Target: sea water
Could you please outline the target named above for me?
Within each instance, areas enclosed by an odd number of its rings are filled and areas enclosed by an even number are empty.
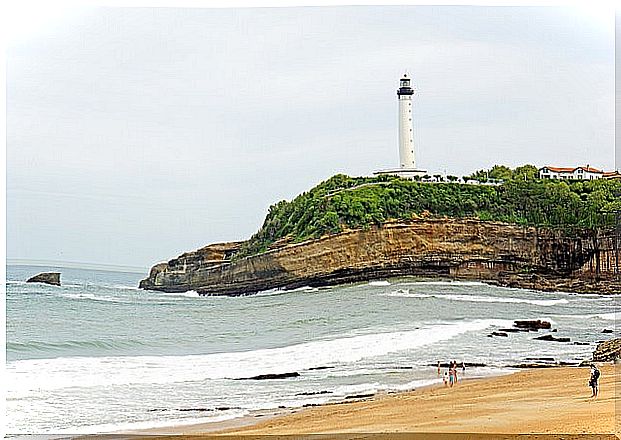
[[[413,389],[440,381],[434,363],[452,360],[481,363],[486,367],[467,368],[465,377],[478,377],[514,371],[509,367],[534,357],[551,357],[559,361],[575,362],[590,358],[597,342],[616,335],[602,334],[603,329],[615,330],[615,319],[621,311],[615,297],[502,288],[475,282],[430,281],[407,277],[323,288],[302,288],[287,292],[275,290],[239,297],[200,297],[194,292],[174,294],[140,290],[135,286],[146,274],[18,266],[8,266],[6,302],[7,326],[6,368],[7,414],[5,432],[17,434],[71,434],[113,432],[232,419],[257,411],[339,401],[355,395]],[[533,339],[549,331],[509,333],[507,337],[488,337],[492,331],[511,326],[516,319],[543,319],[552,322],[556,337],[571,337],[570,344]],[[46,270],[62,271],[62,287],[23,282],[31,276]],[[297,372],[300,376],[283,379],[248,380],[254,376]]]

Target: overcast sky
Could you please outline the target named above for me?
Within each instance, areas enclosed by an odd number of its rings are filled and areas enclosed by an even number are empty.
[[[64,261],[145,267],[212,242],[246,239],[260,226],[270,204],[291,198],[336,173],[363,175],[398,164],[397,104],[396,91],[399,76],[406,70],[413,76],[415,142],[418,165],[432,172],[461,175],[495,164],[514,166],[523,164],[571,166],[582,164],[614,169],[614,24],[568,8],[410,6],[406,7],[339,7],[248,9],[98,8],[76,10],[13,42],[7,52],[7,258]]]

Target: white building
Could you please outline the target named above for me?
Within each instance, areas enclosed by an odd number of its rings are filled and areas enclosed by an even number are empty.
[[[413,120],[412,97],[414,93],[410,83],[410,79],[407,74],[404,74],[399,83],[399,88],[397,92],[399,107],[399,168],[379,171],[373,173],[376,175],[392,175],[412,179],[417,176],[420,177],[427,175],[427,171],[416,168],[414,144]]]
[[[549,179],[572,180],[589,180],[600,179],[604,177],[604,172],[600,170],[590,167],[588,164],[586,167],[578,166],[580,167],[570,168],[547,166],[540,168],[538,174],[540,179]]]

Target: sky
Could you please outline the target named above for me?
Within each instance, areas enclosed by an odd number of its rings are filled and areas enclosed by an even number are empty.
[[[359,176],[398,165],[397,80],[406,70],[414,80],[414,141],[418,166],[433,173],[463,175],[498,163],[514,167],[523,164],[569,166],[585,165],[614,170],[614,20],[577,9],[553,7],[346,6],[336,7],[244,8],[233,9],[88,7],[70,9],[10,41],[6,55],[7,261],[56,261],[146,268],[208,243],[247,239],[259,228],[270,205],[295,196],[337,173]]]

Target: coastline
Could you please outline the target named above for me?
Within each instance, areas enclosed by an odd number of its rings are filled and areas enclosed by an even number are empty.
[[[602,372],[600,395],[595,399],[590,399],[590,389],[586,386],[589,368],[567,367],[521,370],[516,373],[485,378],[467,378],[451,389],[440,385],[428,385],[412,391],[389,393],[379,393],[372,397],[349,402],[337,402],[299,409],[270,410],[223,422],[160,428],[131,433],[142,435],[275,435],[345,433],[415,432],[424,433],[531,434],[609,434],[621,432],[621,426],[615,417],[615,406],[621,402],[615,391],[621,384],[621,367],[608,363],[599,365]]]
[[[320,287],[407,276],[484,282],[500,286],[549,291],[609,294],[621,292],[621,281],[616,278],[609,256],[600,255],[600,259],[609,263],[593,265],[590,236],[581,233],[573,234],[553,229],[466,218],[419,218],[406,221],[391,221],[365,229],[351,229],[295,243],[284,242],[263,252],[236,259],[231,258],[239,248],[239,242],[211,244],[195,251],[187,252],[167,262],[155,264],[146,278],[140,281],[140,288],[168,292],[196,291],[201,296],[241,296],[272,289],[290,290],[305,286]]]

